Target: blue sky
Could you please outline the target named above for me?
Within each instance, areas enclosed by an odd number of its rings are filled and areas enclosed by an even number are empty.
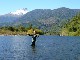
[[[30,11],[36,9],[54,9],[62,7],[65,7],[75,9],[80,9],[80,0],[1,0],[0,3],[0,15],[3,14],[4,14],[15,11],[19,9],[26,8]]]

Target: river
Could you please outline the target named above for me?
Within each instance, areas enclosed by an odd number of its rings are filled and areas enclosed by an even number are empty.
[[[31,44],[31,38],[32,40],[31,36],[0,36],[0,60],[80,60],[80,37],[78,36],[74,37],[64,36],[42,36],[44,35],[40,36],[37,38],[36,45],[35,47],[30,46]]]

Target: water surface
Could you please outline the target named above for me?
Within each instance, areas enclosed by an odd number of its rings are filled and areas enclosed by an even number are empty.
[[[62,36],[64,37],[56,36],[40,36],[37,38],[36,45],[35,47],[31,47],[30,44],[31,46],[31,37],[29,36],[0,36],[0,60],[80,60],[80,37],[76,36],[78,37],[68,37]]]

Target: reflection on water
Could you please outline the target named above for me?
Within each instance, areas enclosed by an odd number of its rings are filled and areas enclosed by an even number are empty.
[[[36,51],[36,46],[31,46],[33,53],[37,52]]]
[[[27,36],[0,36],[0,60],[80,60],[80,37],[67,37],[53,36],[40,36],[38,39],[37,37],[36,46],[31,46],[31,37]]]

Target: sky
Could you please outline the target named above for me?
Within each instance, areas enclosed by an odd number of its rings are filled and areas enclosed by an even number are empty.
[[[5,14],[11,12],[13,12],[19,9],[27,8],[29,12],[30,11],[31,11],[35,9],[56,9],[61,7],[65,7],[73,9],[80,9],[80,0],[1,0],[0,3],[0,15]]]

